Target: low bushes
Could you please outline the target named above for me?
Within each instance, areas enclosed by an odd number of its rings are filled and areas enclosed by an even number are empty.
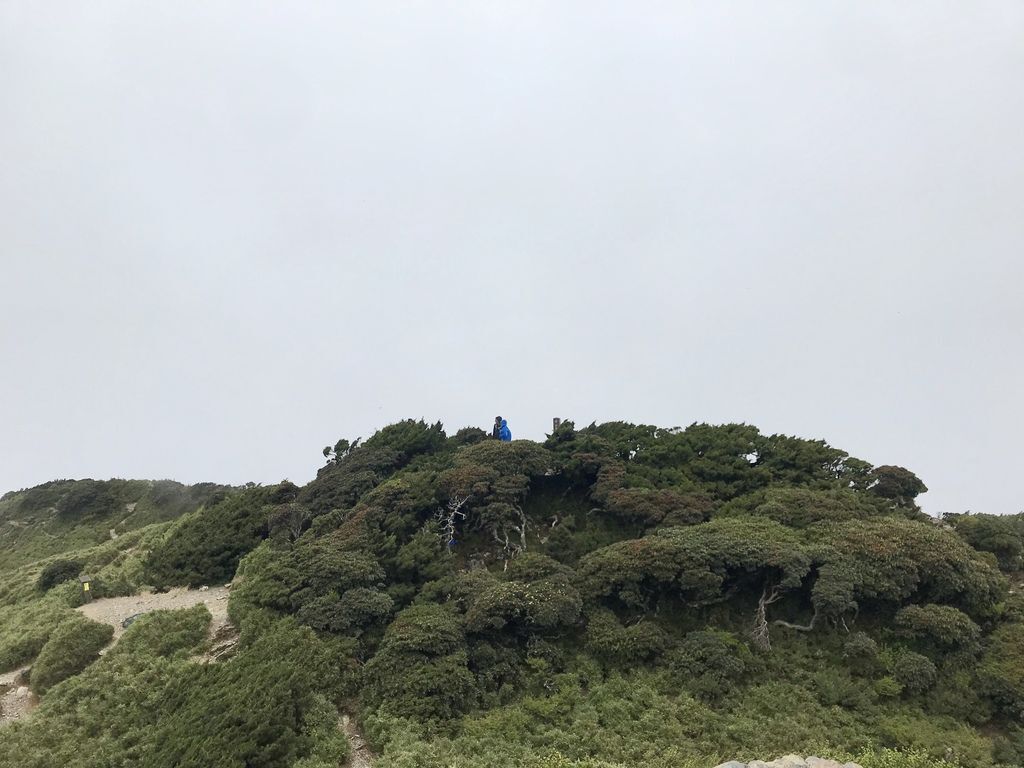
[[[59,624],[41,650],[32,668],[31,679],[32,686],[37,693],[44,693],[54,685],[80,672],[98,658],[99,651],[112,639],[114,630],[111,626],[92,621],[76,613]]]

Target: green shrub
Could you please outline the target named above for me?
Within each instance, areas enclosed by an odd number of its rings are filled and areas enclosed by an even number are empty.
[[[892,666],[891,672],[894,679],[901,684],[906,692],[915,695],[925,692],[933,686],[937,679],[937,670],[934,664],[925,656],[912,652],[905,652],[898,656]]]
[[[942,648],[953,648],[971,645],[977,641],[981,633],[980,627],[968,616],[954,607],[943,605],[928,604],[907,606],[896,612],[895,623],[899,632],[905,636],[933,644]]]
[[[382,625],[391,617],[393,599],[378,588],[384,584],[385,573],[375,557],[366,551],[345,548],[345,542],[333,534],[319,539],[305,537],[288,549],[276,549],[265,543],[247,556],[239,568],[239,584],[231,591],[230,614],[241,624],[246,614],[254,608],[268,609],[279,615],[292,614],[302,623],[324,632],[361,634],[365,630]]]
[[[827,706],[839,706],[849,709],[869,711],[878,696],[877,691],[871,683],[861,678],[854,678],[845,670],[840,667],[826,666],[813,674],[814,687],[820,701]]]
[[[8,670],[29,662],[38,655],[56,627],[64,620],[74,615],[67,602],[70,597],[66,587],[61,586],[53,589],[40,599],[26,602],[18,605],[2,607],[3,619],[0,623],[0,670]]]
[[[367,680],[366,697],[371,708],[382,707],[396,715],[419,719],[450,718],[473,707],[478,697],[476,681],[468,667],[468,654],[462,628],[457,618],[450,610],[435,604],[421,604],[403,610],[387,628],[378,651],[366,666]]]
[[[67,491],[56,504],[57,515],[64,520],[85,520],[111,514],[118,508],[121,503],[114,491],[114,481],[109,482],[90,480],[77,481]]]
[[[668,633],[652,621],[644,620],[623,626],[612,611],[604,609],[594,609],[588,616],[586,635],[586,649],[596,657],[608,663],[626,667],[649,661],[662,653],[669,643]]]
[[[57,626],[41,650],[32,668],[31,683],[36,692],[42,694],[54,685],[80,672],[99,657],[99,651],[111,641],[114,631],[111,626],[92,621],[78,614],[74,614]]]
[[[949,761],[931,756],[925,751],[917,749],[903,751],[885,748],[864,752],[855,758],[856,762],[864,768],[950,768],[956,764]]]
[[[308,754],[294,764],[292,768],[336,768],[345,763],[350,751],[348,741],[338,722],[339,718],[337,709],[323,694],[316,694],[305,716],[302,730],[304,738],[310,743]]]
[[[472,632],[503,632],[516,631],[537,632],[574,624],[579,617],[581,606],[581,600],[577,591],[562,574],[532,582],[510,581],[493,581],[485,586],[470,602],[466,615],[466,628]]]
[[[698,494],[681,492],[671,489],[623,488],[610,491],[607,495],[605,504],[609,512],[629,522],[650,526],[662,523],[672,525],[686,525],[695,524],[706,520],[712,510],[712,502],[708,497]]]
[[[319,631],[337,633],[361,633],[364,628],[383,623],[391,616],[394,600],[387,594],[378,590],[364,587],[356,587],[339,594],[333,591],[318,595],[304,602],[294,615],[299,622]]]
[[[677,649],[670,654],[668,661],[685,686],[696,694],[709,699],[715,699],[729,692],[744,675],[753,659],[749,649],[731,633],[712,629],[688,633]]]
[[[877,642],[864,632],[853,632],[843,645],[843,655],[853,671],[862,674],[869,674],[877,667],[879,650]]]
[[[417,455],[435,452],[444,446],[446,438],[441,421],[429,426],[424,420],[409,419],[385,427],[377,432],[363,444],[363,448],[370,450],[389,450],[397,454],[397,464],[404,465]]]
[[[318,690],[333,690],[337,683],[325,649],[310,630],[296,627],[291,621],[273,623],[259,638],[228,662],[220,664],[183,664],[164,691],[159,724],[151,735],[145,768],[168,766],[250,766],[262,768],[285,768],[301,757],[308,756],[318,742],[305,731],[311,726],[322,735],[323,723],[323,700],[317,696]]]
[[[952,524],[955,530],[977,550],[991,553],[995,555],[1002,570],[1012,572],[1019,571],[1024,563],[1024,515],[950,514],[944,516],[944,521]]]
[[[137,619],[130,625],[111,652],[113,654],[134,654],[156,656],[172,656],[176,654],[187,654],[198,649],[205,639],[211,616],[206,606],[201,604],[187,609],[169,611],[160,610],[145,614]]]
[[[177,585],[199,586],[230,581],[242,556],[253,549],[267,536],[268,498],[274,489],[256,488],[228,497],[214,506],[185,517],[175,524],[164,540],[153,548],[146,563],[146,578],[159,589]]]
[[[876,694],[882,698],[892,698],[900,696],[903,691],[903,685],[891,676],[885,676],[876,680],[873,687]]]
[[[1024,717],[1024,624],[1014,623],[998,627],[988,638],[978,671],[983,689],[1009,717]]]
[[[82,571],[83,565],[79,560],[57,559],[48,564],[42,569],[37,582],[37,588],[44,592],[63,582],[78,578]]]

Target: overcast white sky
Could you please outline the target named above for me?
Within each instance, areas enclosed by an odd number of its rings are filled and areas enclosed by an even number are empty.
[[[321,463],[321,446],[409,416],[486,428],[500,411],[517,437],[542,438],[552,416],[674,425],[734,421],[829,442],[871,462],[905,464],[928,484],[927,511],[1019,511],[1024,457],[1024,3],[1018,2],[386,2],[203,2],[0,0],[0,492],[58,477],[169,477],[187,481],[308,481]]]

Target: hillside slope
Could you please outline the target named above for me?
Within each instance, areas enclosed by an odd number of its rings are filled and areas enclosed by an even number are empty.
[[[102,659],[72,639],[89,633],[62,631],[79,593],[71,581],[42,589],[39,575],[55,558],[28,563],[5,573],[0,605],[12,618],[0,635],[0,669],[34,659],[86,658],[46,692],[32,717],[0,731],[0,766],[335,766],[347,758],[341,715],[356,716],[383,768],[476,766],[678,768],[799,753],[856,759],[868,768],[1015,766],[1024,763],[1024,608],[1019,587],[1024,538],[1019,517],[964,516],[934,522],[913,501],[925,486],[911,471],[892,465],[873,466],[823,442],[760,433],[750,425],[696,425],[680,430],[613,423],[579,429],[567,422],[544,443],[494,441],[472,428],[448,437],[440,426],[410,420],[387,427],[364,442],[338,441],[316,479],[301,489],[289,483],[236,490],[173,522],[158,522],[75,553],[114,593],[231,582],[229,613],[242,638],[229,662],[200,665],[188,661],[203,650],[209,616],[190,611],[144,615]],[[13,539],[4,545],[12,562],[29,557]]]
[[[206,483],[190,486],[168,480],[156,481],[121,480],[99,481],[86,480],[56,480],[31,488],[4,494],[0,499],[0,572],[55,554],[100,543],[118,535],[154,523],[175,519],[185,512],[194,510],[227,491],[229,487]]]

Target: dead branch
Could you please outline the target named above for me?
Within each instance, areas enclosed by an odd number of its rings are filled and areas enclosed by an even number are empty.
[[[819,618],[819,613],[816,607],[811,620],[808,624],[804,625],[795,624],[781,620],[775,620],[773,624],[798,631],[807,632],[812,631],[815,627]]]
[[[751,633],[751,637],[755,646],[765,651],[770,651],[771,647],[769,625],[766,617],[767,606],[777,601],[781,598],[783,590],[779,585],[771,585],[771,587],[766,583],[763,588],[755,615],[754,627]]]
[[[461,509],[469,500],[470,496],[460,496],[456,495],[449,500],[445,508],[438,510],[436,516],[442,527],[441,539],[449,550],[455,541],[457,521],[466,517],[465,512]]]

